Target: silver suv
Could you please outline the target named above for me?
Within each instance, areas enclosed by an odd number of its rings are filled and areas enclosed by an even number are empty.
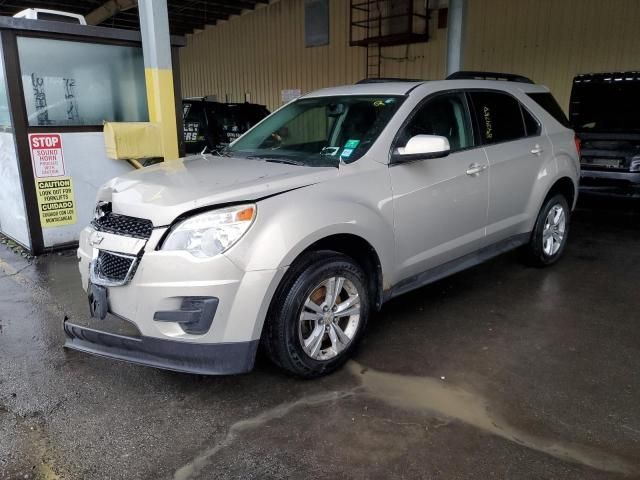
[[[547,89],[515,76],[509,81],[462,79],[422,82],[379,82],[325,89],[304,96],[273,113],[217,155],[194,156],[154,166],[114,179],[99,190],[94,221],[82,232],[78,253],[82,277],[93,317],[117,316],[133,324],[139,334],[128,336],[66,322],[67,348],[166,369],[203,374],[227,374],[251,371],[259,345],[278,366],[297,375],[309,377],[325,374],[337,368],[353,353],[373,312],[392,298],[521,246],[529,262],[541,267],[557,262],[566,245],[571,212],[575,204],[580,170],[574,134],[545,109],[553,99]]]

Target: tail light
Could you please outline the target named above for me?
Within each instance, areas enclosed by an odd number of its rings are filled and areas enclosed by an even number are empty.
[[[576,135],[574,140],[575,140],[576,149],[579,156],[581,155],[581,142],[580,138]]]

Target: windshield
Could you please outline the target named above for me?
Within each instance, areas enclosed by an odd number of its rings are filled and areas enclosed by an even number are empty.
[[[640,118],[637,113],[640,108],[640,82],[624,82],[618,84],[605,84],[599,83],[574,85],[571,100],[571,122],[575,130],[585,132],[640,132]]]
[[[337,166],[341,161],[347,163],[352,162],[363,156],[377,138],[405,98],[401,96],[334,96],[327,97],[300,99],[284,107],[270,116],[225,150],[226,154],[248,158],[255,158],[309,166]]]

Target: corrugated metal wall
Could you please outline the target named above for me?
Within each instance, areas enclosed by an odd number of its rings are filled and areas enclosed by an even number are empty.
[[[330,45],[305,48],[304,43],[304,0],[281,0],[275,3],[209,28],[188,38],[188,45],[180,52],[182,89],[185,96],[217,95],[219,100],[243,101],[248,91],[251,102],[262,103],[273,109],[281,105],[281,89],[299,89],[306,92],[324,87],[352,83],[365,77],[366,48],[349,46],[349,0],[330,0]],[[435,19],[430,27],[433,37],[428,43],[383,49],[382,75],[424,78],[440,78],[444,73],[446,30],[436,30]]]
[[[330,46],[304,47],[304,0],[281,0],[275,3],[209,28],[188,38],[188,44],[181,52],[182,89],[185,96],[216,94],[220,100],[243,101],[247,92],[251,101],[266,104],[271,110],[281,105],[281,89],[300,89],[304,92],[327,86],[352,83],[365,77],[365,48],[349,46],[349,0],[330,0]],[[640,21],[640,0],[469,0],[464,62],[467,69],[488,70],[522,73],[550,87],[563,107],[567,108],[572,78],[576,73],[613,70],[640,69],[640,41],[636,38]],[[382,75],[415,78],[443,78],[445,71],[446,29],[437,29],[435,14],[430,25],[431,40],[427,43],[383,48]]]
[[[640,70],[640,42],[638,35],[640,24],[640,0],[469,0],[469,14],[466,33],[465,68],[470,69],[520,73],[548,86],[564,108],[568,108],[572,79],[578,73],[629,70]]]

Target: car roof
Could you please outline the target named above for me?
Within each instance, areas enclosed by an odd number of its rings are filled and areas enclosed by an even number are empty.
[[[405,95],[411,90],[420,85],[427,83],[421,81],[415,82],[392,81],[388,82],[362,83],[360,84],[348,85],[319,89],[303,96],[306,98],[311,97],[337,96],[348,95]]]
[[[321,89],[302,96],[305,98],[352,95],[407,95],[420,86],[428,84],[434,91],[456,89],[491,89],[512,92],[516,91],[528,93],[544,93],[549,92],[548,88],[541,85],[510,81],[482,80],[465,80],[413,81],[396,81],[355,84]]]

